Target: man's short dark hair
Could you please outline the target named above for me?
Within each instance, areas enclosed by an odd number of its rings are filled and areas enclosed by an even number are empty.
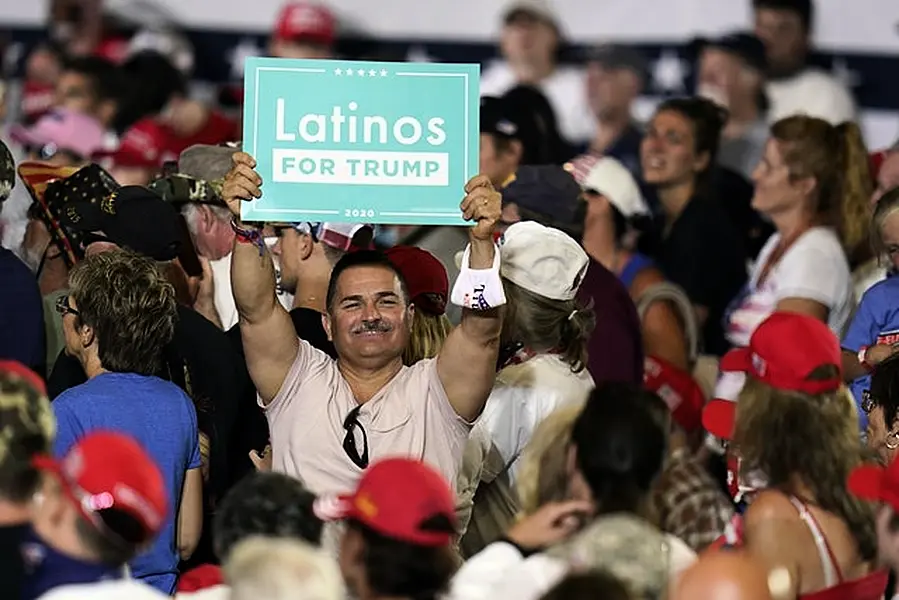
[[[121,73],[114,63],[100,57],[89,56],[71,58],[64,64],[64,71],[76,73],[86,78],[91,88],[91,92],[97,101],[112,100],[118,100],[123,90]]]
[[[221,560],[225,560],[236,544],[248,537],[255,535],[284,538],[298,538],[315,545],[320,545],[323,523],[314,513],[313,506],[316,497],[297,480],[282,474],[270,472],[260,473],[249,475],[236,484],[224,498],[215,516],[213,526],[213,538],[215,555]]]
[[[753,0],[753,10],[765,9],[794,12],[798,15],[806,32],[810,32],[812,28],[814,16],[814,7],[813,0]]]
[[[79,515],[76,521],[76,531],[80,541],[102,564],[114,567],[118,567],[133,559],[140,551],[146,542],[146,528],[140,521],[130,514],[115,507],[95,511],[97,518],[102,525],[98,527]]]
[[[435,599],[443,593],[457,568],[457,560],[450,546],[429,547],[413,544],[387,537],[352,519],[347,521],[347,527],[361,534],[364,545],[362,560],[368,585],[375,595],[389,597],[405,597],[427,600]],[[452,524],[447,521],[444,525],[452,531]]]
[[[637,512],[662,468],[668,445],[668,427],[660,415],[668,409],[657,395],[631,383],[607,382],[598,384],[591,394],[583,410],[574,423],[571,441],[576,449],[577,466],[590,488],[601,513],[618,512]]]
[[[404,302],[408,305],[410,300],[406,283],[401,273],[386,256],[383,252],[376,250],[358,250],[344,254],[334,266],[330,278],[326,298],[326,307],[330,313],[333,308],[333,304],[336,300],[337,284],[341,275],[349,269],[357,267],[382,267],[394,273],[400,281]]]

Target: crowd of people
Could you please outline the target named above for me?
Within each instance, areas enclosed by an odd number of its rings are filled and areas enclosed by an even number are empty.
[[[696,43],[697,94],[663,100],[644,124],[632,116],[647,75],[642,57],[630,48],[603,45],[588,57],[585,71],[557,65],[560,25],[547,4],[525,0],[510,3],[502,25],[501,60],[482,71],[480,117],[480,173],[458,191],[466,227],[387,226],[367,223],[245,222],[240,208],[268,194],[253,157],[240,146],[239,115],[193,96],[180,45],[171,40],[87,46],[67,37],[33,48],[23,90],[43,90],[47,101],[5,107],[14,118],[0,145],[0,583],[5,598],[117,598],[381,600],[592,599],[875,600],[894,597],[899,563],[899,184],[899,148],[866,149],[850,97],[835,80],[807,64],[813,8],[810,0],[753,0],[754,27]],[[292,1],[280,12],[268,51],[281,58],[334,58],[336,19],[324,5]]]

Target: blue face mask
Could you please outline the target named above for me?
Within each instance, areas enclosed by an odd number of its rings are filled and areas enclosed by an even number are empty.
[[[122,579],[124,575],[123,566],[113,567],[106,565],[88,562],[68,556],[54,549],[41,538],[33,528],[29,528],[23,539],[21,548],[24,566],[24,579],[21,598],[25,600],[36,599],[50,590],[64,585],[93,583],[101,581]]]

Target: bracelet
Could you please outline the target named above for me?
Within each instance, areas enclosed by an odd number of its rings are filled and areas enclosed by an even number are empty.
[[[251,230],[241,228],[236,222],[236,218],[232,218],[231,223],[231,227],[235,234],[236,238],[239,243],[252,244],[258,248],[260,256],[263,256],[266,248],[265,241],[260,231],[255,229]]]
[[[858,361],[860,365],[868,371],[872,371],[873,367],[867,360],[867,352],[870,346],[862,346],[859,350],[857,356]]]

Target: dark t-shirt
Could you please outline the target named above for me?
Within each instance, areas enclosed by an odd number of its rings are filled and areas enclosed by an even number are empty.
[[[667,279],[682,287],[693,304],[707,308],[709,314],[702,331],[704,352],[720,356],[728,349],[722,321],[725,308],[741,289],[747,278],[747,255],[743,248],[743,239],[726,212],[718,202],[705,196],[696,196],[687,205],[664,238],[659,230],[643,239],[647,241],[645,250],[656,262]]]
[[[242,425],[234,433],[229,454],[234,482],[256,469],[248,457],[250,451],[263,449],[268,442],[269,438],[268,424],[263,412],[257,404],[255,387],[248,377],[239,394],[237,421]],[[295,308],[289,312],[297,335],[333,358],[337,356],[333,345],[328,338],[323,326],[321,313],[307,308]],[[246,363],[238,324],[234,325],[226,334],[242,362]]]
[[[597,323],[588,345],[588,370],[597,383],[610,381],[643,384],[643,356],[641,327],[635,306],[627,290],[615,275],[592,258],[579,291],[579,299],[584,302],[592,301]]]
[[[0,527],[0,587],[4,598],[17,599],[21,597],[24,574],[25,570],[22,551],[22,545],[30,528],[27,523],[19,525],[11,525]]]
[[[34,370],[43,377],[45,373],[46,354],[42,299],[35,276],[17,256],[7,249],[0,247],[0,359],[18,361]]]

